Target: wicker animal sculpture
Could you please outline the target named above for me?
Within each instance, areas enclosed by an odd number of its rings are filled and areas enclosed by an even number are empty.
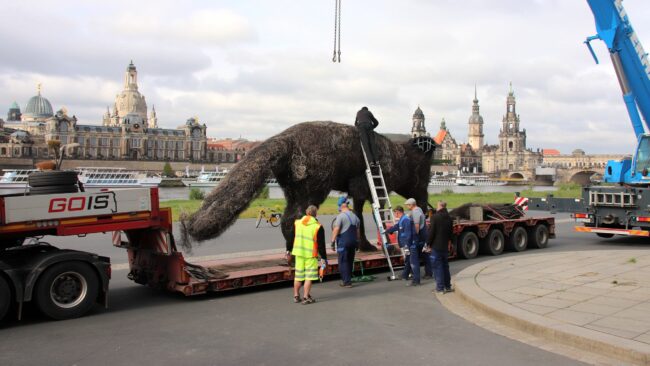
[[[200,210],[182,220],[182,234],[181,244],[186,248],[191,248],[191,241],[202,241],[219,236],[230,226],[264,186],[266,180],[271,174],[275,176],[284,193],[287,203],[282,219],[281,229],[286,242],[292,241],[294,234],[294,221],[302,216],[308,206],[322,204],[332,190],[346,192],[353,200],[355,213],[361,220],[361,232],[364,233],[363,210],[364,203],[372,199],[365,175],[366,167],[362,153],[359,136],[356,128],[350,125],[331,122],[305,122],[293,126],[268,139],[245,155],[211,193],[205,199]],[[396,143],[377,133],[376,138],[377,149],[388,189],[406,197],[414,197],[426,210],[427,188],[430,177],[430,164],[433,148],[423,149],[412,141]],[[363,234],[360,246],[360,250],[376,250]]]

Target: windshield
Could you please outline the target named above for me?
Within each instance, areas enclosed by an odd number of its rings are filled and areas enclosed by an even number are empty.
[[[641,172],[645,169],[650,170],[650,136],[643,136],[640,141],[637,153],[635,170],[637,172]]]

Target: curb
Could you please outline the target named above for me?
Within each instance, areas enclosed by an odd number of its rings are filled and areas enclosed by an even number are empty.
[[[546,340],[604,356],[635,364],[650,365],[650,348],[646,345],[635,341],[613,336],[541,316],[513,306],[495,297],[478,286],[476,279],[484,269],[493,264],[512,259],[512,258],[498,260],[493,260],[473,265],[458,273],[455,278],[454,285],[460,300],[473,309],[504,325]]]

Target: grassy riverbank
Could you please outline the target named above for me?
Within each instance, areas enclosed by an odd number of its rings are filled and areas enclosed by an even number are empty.
[[[447,202],[449,207],[456,207],[466,203],[512,203],[514,199],[514,194],[510,192],[468,193],[454,193],[450,191],[443,191],[442,193],[429,195],[429,202],[433,204],[439,200],[443,200]],[[263,208],[269,208],[283,211],[286,203],[284,199],[255,199],[251,204],[240,216],[240,218],[253,218],[257,217],[259,210]],[[570,198],[578,198],[581,194],[581,188],[577,185],[561,185],[556,192],[538,192],[531,189],[522,189],[521,195],[525,197],[546,197],[547,194],[552,193],[555,197]],[[172,200],[161,202],[161,207],[171,207],[173,211],[173,220],[177,221],[180,213],[184,211],[190,213],[199,209],[202,203],[202,200],[191,200]],[[328,198],[321,206],[319,210],[319,214],[326,215],[337,213],[337,198]],[[391,195],[391,202],[395,205],[402,204],[406,199],[398,195]],[[370,205],[365,205],[365,212],[370,212]]]

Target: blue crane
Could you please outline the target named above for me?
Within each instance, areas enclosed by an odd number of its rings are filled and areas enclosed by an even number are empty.
[[[637,149],[632,160],[610,161],[607,166],[604,176],[604,182],[626,184],[649,184],[648,168],[650,170],[650,134],[646,133],[645,125],[650,132],[650,64],[647,59],[648,55],[644,50],[638,38],[622,5],[622,0],[587,0],[595,19],[597,34],[587,38],[585,42],[597,64],[599,62],[592,48],[590,41],[600,39],[606,44],[622,91],[623,97],[638,143]]]

